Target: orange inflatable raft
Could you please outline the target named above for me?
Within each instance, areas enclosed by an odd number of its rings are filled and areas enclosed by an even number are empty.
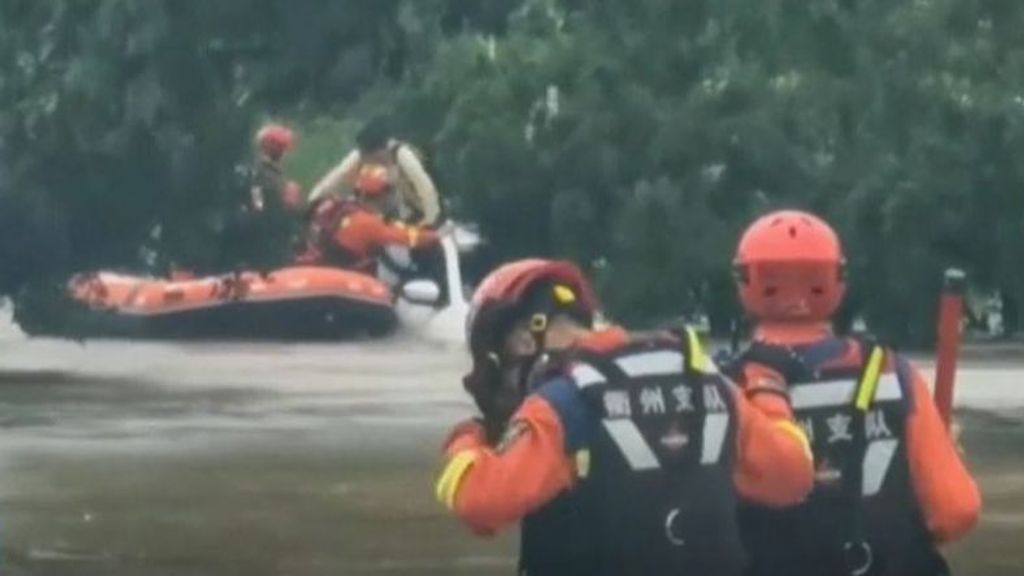
[[[251,272],[190,279],[162,279],[103,272],[74,276],[67,287],[78,311],[75,331],[82,337],[97,336],[143,338],[229,338],[316,339],[383,335],[394,329],[396,322],[392,289],[374,277],[344,269],[310,266],[287,267],[263,275]]]

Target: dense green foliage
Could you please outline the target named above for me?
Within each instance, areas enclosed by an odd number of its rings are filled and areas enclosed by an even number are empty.
[[[852,309],[894,342],[923,343],[930,339],[942,269],[952,264],[967,268],[978,290],[1002,293],[1008,323],[1024,294],[1024,173],[1016,167],[1024,149],[1024,6],[1017,0],[362,0],[152,0],[0,0],[0,141],[4,141],[0,285],[4,291],[95,266],[140,267],[139,248],[146,244],[164,259],[194,266],[224,265],[232,259],[217,248],[225,214],[241,186],[235,168],[248,160],[250,135],[259,121],[273,115],[309,128],[292,165],[305,186],[344,151],[359,120],[383,113],[423,150],[458,216],[480,223],[497,259],[540,253],[567,256],[594,267],[607,302],[620,318],[641,322],[704,309],[719,328],[736,314],[728,263],[739,232],[756,215],[783,205],[810,208],[834,221],[849,247]]]

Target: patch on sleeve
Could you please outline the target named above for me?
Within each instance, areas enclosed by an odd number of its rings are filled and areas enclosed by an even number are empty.
[[[528,429],[528,425],[520,419],[511,423],[503,435],[496,447],[495,452],[499,454],[504,454],[522,438]]]
[[[557,413],[565,435],[565,448],[566,454],[571,454],[586,447],[589,423],[588,414],[579,389],[578,384],[567,378],[562,377],[546,383],[537,390],[537,395],[545,400]]]

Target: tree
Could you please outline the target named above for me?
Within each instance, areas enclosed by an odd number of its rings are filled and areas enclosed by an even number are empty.
[[[232,258],[215,250],[240,186],[235,167],[248,160],[248,137],[261,117],[339,117],[325,124],[351,131],[362,117],[386,115],[424,151],[456,215],[480,223],[497,260],[536,255],[566,256],[591,267],[614,314],[642,324],[701,310],[721,332],[737,314],[729,258],[742,228],[759,214],[781,207],[809,208],[834,222],[847,244],[851,289],[845,316],[864,315],[872,328],[894,343],[923,345],[931,341],[943,267],[965,267],[979,290],[1002,293],[1010,325],[1024,297],[1024,182],[1016,161],[1024,152],[1024,6],[1010,0],[780,0],[773,2],[534,0],[470,3],[459,0],[258,0],[226,3],[162,0],[141,5],[127,0],[6,0],[0,6],[0,139],[8,144],[8,183],[0,198],[27,215],[6,245],[47,250],[54,265],[30,270],[12,256],[21,248],[0,253],[7,288],[85,268],[139,266],[138,247],[154,247],[165,260],[206,268],[229,266]]]

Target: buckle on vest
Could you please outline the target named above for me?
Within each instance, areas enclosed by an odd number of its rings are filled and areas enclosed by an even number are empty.
[[[846,568],[851,576],[863,576],[869,572],[873,565],[874,561],[873,550],[870,544],[862,540],[857,542],[847,541],[843,546],[843,560]]]

